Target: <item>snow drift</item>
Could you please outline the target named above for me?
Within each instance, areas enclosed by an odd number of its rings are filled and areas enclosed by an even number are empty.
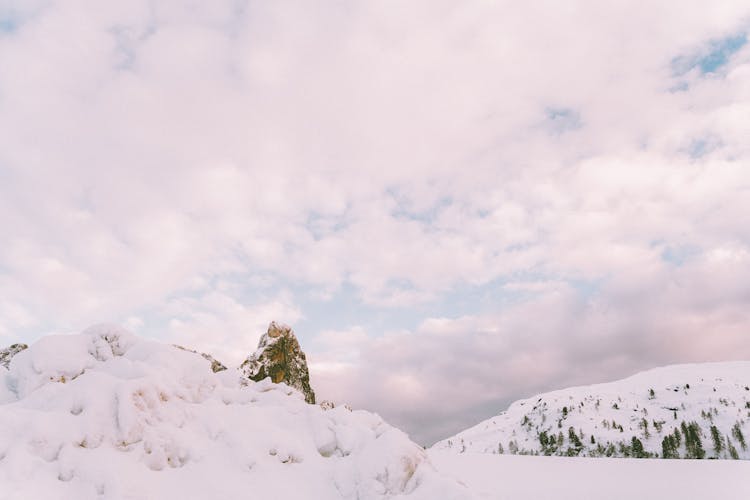
[[[303,395],[284,384],[244,382],[236,370],[213,372],[210,361],[192,352],[134,336],[116,327],[98,326],[77,335],[46,336],[12,358],[8,371],[0,367],[0,499],[139,499],[144,498],[305,499],[377,499],[404,496],[415,499],[468,498],[465,488],[437,473],[422,449],[375,414],[339,407],[327,410],[304,402]]]

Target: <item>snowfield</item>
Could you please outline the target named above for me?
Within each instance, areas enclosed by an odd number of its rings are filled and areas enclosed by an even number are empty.
[[[0,367],[0,500],[108,499],[376,499],[406,496],[411,499],[472,498],[465,487],[435,471],[423,449],[372,413],[339,407],[327,410],[304,402],[302,394],[283,384],[244,382],[235,369],[213,373],[210,361],[196,353],[140,338],[113,327],[95,327],[81,334],[47,336],[13,357],[7,371]]]
[[[474,452],[497,454],[548,455],[590,457],[684,458],[750,459],[750,361],[677,365],[650,370],[616,382],[557,390],[515,402],[507,410],[456,435],[436,443],[433,448],[451,451],[455,453]]]
[[[459,454],[444,450],[430,450],[429,456],[438,468],[467,485],[477,499],[508,500],[743,500],[750,498],[750,461],[706,460],[635,460],[604,458],[582,458],[500,455],[470,452]]]

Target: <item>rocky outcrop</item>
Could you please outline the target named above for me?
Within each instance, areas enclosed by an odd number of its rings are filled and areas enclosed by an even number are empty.
[[[0,350],[0,365],[7,369],[8,369],[12,358],[17,354],[22,351],[28,348],[27,344],[20,343],[16,343],[18,344],[13,344],[6,348]]]
[[[323,400],[319,405],[323,411],[326,411],[331,410],[337,407],[337,405],[333,402],[329,400]],[[344,404],[340,406],[349,411],[352,411],[352,409],[348,404]]]
[[[189,349],[180,345],[173,344],[173,346],[184,351],[190,352],[201,356],[205,359],[211,363],[211,368],[214,373],[226,370],[227,367],[210,355],[205,353],[201,353],[192,349]]]
[[[327,400],[325,400],[320,403],[320,406],[323,411],[327,411],[335,408],[335,403],[331,401]]]
[[[305,356],[292,329],[287,325],[271,322],[266,333],[262,335],[256,352],[248,357],[239,368],[243,377],[257,382],[269,377],[273,383],[283,382],[301,392],[308,403],[315,404],[315,395],[310,385],[309,374]]]

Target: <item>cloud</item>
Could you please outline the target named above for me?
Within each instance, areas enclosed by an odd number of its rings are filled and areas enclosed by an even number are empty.
[[[747,315],[748,189],[750,47],[739,38],[747,33],[750,11],[744,2],[708,6],[703,2],[664,2],[640,10],[623,1],[534,4],[453,2],[249,3],[230,1],[187,7],[177,2],[134,1],[96,6],[50,2],[0,8],[0,336],[28,340],[47,332],[78,330],[99,321],[121,321],[142,332],[239,360],[272,318],[299,324],[323,391],[382,412],[426,440],[487,415],[515,394],[617,375],[655,363],[736,356]]]
[[[300,318],[300,311],[292,304],[289,296],[283,292],[273,299],[258,303],[245,304],[237,301],[226,291],[215,291],[211,290],[191,297],[176,297],[169,301],[161,312],[169,321],[167,331],[161,333],[166,340],[198,349],[211,353],[230,366],[237,366],[250,354],[256,350],[260,337],[266,330],[269,322],[268,318],[283,318],[293,323]]]
[[[642,271],[636,279],[611,278],[593,298],[562,282],[511,283],[509,288],[531,291],[523,300],[484,314],[457,318],[427,318],[413,331],[398,331],[376,338],[361,331],[321,336],[315,351],[310,353],[312,378],[320,396],[348,402],[358,407],[377,408],[393,422],[409,430],[416,441],[429,444],[503,410],[513,400],[556,388],[614,380],[644,369],[673,363],[746,359],[750,354],[746,341],[747,305],[750,295],[745,272],[736,281],[726,274],[737,258],[746,262],[747,254],[727,249],[714,249],[695,261],[676,268],[665,264]]]

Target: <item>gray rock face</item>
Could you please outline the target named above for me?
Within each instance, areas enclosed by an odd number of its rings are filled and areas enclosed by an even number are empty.
[[[6,348],[0,350],[0,363],[4,368],[8,369],[12,358],[17,354],[22,351],[28,348],[27,344],[20,343],[14,344]]]
[[[308,369],[305,356],[292,329],[287,325],[271,322],[266,333],[261,338],[256,352],[248,357],[242,364],[239,369],[243,376],[254,381],[259,381],[269,377],[275,383],[283,382],[292,387],[302,392],[307,402],[311,404],[315,404],[315,395],[310,385]]]

